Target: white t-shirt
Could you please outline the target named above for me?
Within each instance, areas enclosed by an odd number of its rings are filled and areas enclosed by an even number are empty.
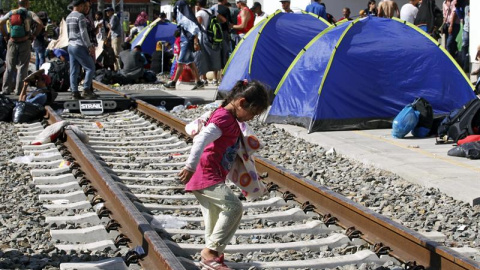
[[[410,3],[406,3],[408,4],[403,5],[400,12],[400,19],[404,20],[413,24],[416,17],[419,9]]]
[[[255,14],[255,18],[254,25],[255,25],[261,21],[265,18],[269,16],[264,12],[260,15]]]
[[[208,12],[212,13],[213,16],[217,16],[218,15],[218,11],[216,9],[215,11],[203,9],[198,11],[197,11],[195,15],[197,17],[197,21],[199,16],[200,17],[202,18],[202,21],[201,25],[203,30],[206,30],[207,26],[208,28],[209,19],[209,15],[206,13]]]

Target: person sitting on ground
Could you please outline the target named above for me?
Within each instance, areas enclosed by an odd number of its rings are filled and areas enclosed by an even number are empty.
[[[114,67],[116,59],[115,53],[111,45],[111,39],[107,39],[103,41],[103,50],[102,52],[97,59],[96,65],[98,69],[104,68],[105,69],[109,69],[113,71],[114,71]]]
[[[122,69],[121,67],[120,73],[126,78],[128,82],[135,83],[139,81],[143,77],[145,60],[141,53],[141,47],[136,45],[134,50],[128,51],[122,51],[119,57],[121,63]],[[140,51],[139,48],[137,48],[140,47]]]
[[[53,52],[54,56],[58,58],[60,61],[64,62],[68,62],[69,60],[69,56],[68,52],[63,49],[54,49]]]
[[[24,80],[23,88],[19,96],[19,101],[22,101],[31,103],[35,103],[43,106],[52,104],[56,97],[57,97],[57,93],[49,87],[51,80],[49,76],[45,74],[43,69],[41,69],[37,72],[33,73]],[[34,84],[36,88],[33,92],[27,93],[27,89],[30,84]]]

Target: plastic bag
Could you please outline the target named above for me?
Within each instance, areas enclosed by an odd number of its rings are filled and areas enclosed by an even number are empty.
[[[0,121],[10,121],[12,118],[12,113],[15,106],[15,104],[7,97],[6,97],[2,94],[0,94]]]
[[[26,123],[33,122],[39,120],[43,117],[45,113],[45,109],[42,105],[20,101],[17,101],[14,109],[13,110],[13,122],[16,123]]]
[[[449,156],[466,157],[470,159],[480,159],[480,142],[469,142],[456,147],[449,150],[448,153]]]
[[[151,225],[156,228],[164,229],[168,228],[179,229],[187,225],[188,224],[186,221],[178,219],[179,218],[174,216],[168,215],[155,215],[151,221]]]
[[[413,109],[413,108],[410,104],[400,111],[400,112],[395,118],[392,125],[392,136],[395,138],[402,138],[415,128],[419,120],[419,112]]]
[[[64,127],[70,123],[67,121],[60,121],[45,128],[41,133],[37,135],[31,143],[33,145],[40,145],[54,141],[62,132],[63,127]]]

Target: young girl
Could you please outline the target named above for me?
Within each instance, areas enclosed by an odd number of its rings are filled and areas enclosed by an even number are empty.
[[[257,115],[261,114],[269,105],[267,92],[262,84],[256,81],[249,82],[245,80],[237,82],[229,95],[218,109],[214,111],[200,133],[194,137],[192,150],[184,168],[179,174],[180,180],[186,185],[185,190],[193,193],[200,203],[205,225],[205,240],[206,246],[201,252],[201,265],[207,269],[229,269],[223,262],[223,252],[240,224],[243,210],[242,203],[225,183],[225,179],[235,160],[242,138],[242,134],[237,121],[242,122],[251,120]]]

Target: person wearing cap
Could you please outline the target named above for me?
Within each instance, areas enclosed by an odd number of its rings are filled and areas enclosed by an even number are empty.
[[[269,16],[264,12],[262,10],[262,5],[258,2],[254,2],[253,6],[252,6],[251,10],[255,15],[254,25],[258,24],[260,21]]]
[[[290,0],[282,0],[280,1],[282,6],[283,12],[288,13],[294,13],[292,9],[290,7]]]
[[[28,76],[28,68],[31,55],[32,46],[31,41],[35,39],[38,34],[42,31],[44,27],[42,22],[36,14],[28,10],[29,6],[29,0],[18,0],[18,8],[10,11],[0,19],[0,30],[5,41],[8,41],[7,45],[6,64],[6,69],[3,76],[3,87],[2,85],[3,94],[9,94],[14,90],[15,94],[19,95],[22,89],[23,81]],[[23,24],[18,27],[20,31],[14,34],[12,30],[10,35],[6,30],[5,24],[9,21],[12,25],[11,17],[18,14],[25,14]],[[37,23],[37,25],[33,34],[30,25],[32,25],[33,21]]]
[[[114,13],[114,9],[111,7],[107,7],[105,10],[108,21],[107,26],[109,30],[107,37],[111,39],[113,49],[117,58],[115,62],[115,66],[117,71],[121,70],[120,69],[120,61],[118,57],[121,51],[122,46],[122,42],[121,31],[122,31],[121,24],[119,17]]]
[[[236,30],[239,36],[239,39],[243,38],[248,31],[252,28],[253,28],[254,24],[255,17],[252,11],[247,7],[246,2],[245,0],[237,0],[237,6],[240,10],[240,11],[237,17],[237,24],[232,26],[232,29]],[[239,40],[235,43],[238,44]]]
[[[38,104],[43,106],[51,104],[55,99],[58,94],[49,87],[51,80],[50,76],[46,75],[44,70],[41,69],[27,77],[24,81],[22,90],[19,96],[19,101],[21,101]],[[30,83],[34,84],[36,88],[35,90],[27,94],[27,90]]]
[[[96,96],[93,92],[92,83],[95,70],[95,64],[94,60],[95,56],[95,47],[91,42],[87,27],[87,20],[84,14],[85,9],[90,7],[86,5],[87,0],[74,0],[72,3],[73,7],[73,11],[68,15],[66,19],[68,39],[69,39],[68,46],[68,51],[70,59],[70,89],[72,93],[72,98],[77,99],[81,98],[78,87],[78,79],[80,71],[80,66],[82,66],[85,71],[85,75],[83,89],[83,98],[95,98]]]
[[[326,10],[324,6],[320,4],[321,0],[313,0],[315,1],[308,5],[307,6],[305,10],[308,12],[313,13],[327,20],[327,15]]]

